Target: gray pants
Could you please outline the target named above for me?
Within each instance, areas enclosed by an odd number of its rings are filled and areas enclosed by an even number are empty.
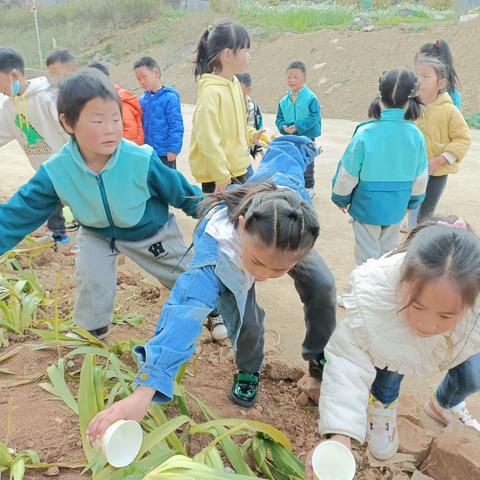
[[[400,223],[388,226],[384,226],[365,224],[355,221],[353,224],[353,229],[355,240],[355,256],[356,264],[360,265],[371,258],[378,258],[397,247],[400,230]]]
[[[306,328],[305,338],[302,347],[302,356],[304,360],[313,360],[323,353],[325,347],[336,326],[336,291],[334,278],[325,262],[317,252],[312,251],[288,273],[294,280],[295,287],[304,305],[304,316]],[[236,355],[236,363],[239,370],[251,373],[259,372],[263,364],[264,358],[264,321],[265,313],[263,309],[257,305],[254,287],[249,292],[242,325],[237,342]]]
[[[443,192],[446,186],[447,182],[448,175],[444,175],[442,176],[430,176],[428,181],[425,198],[419,209],[418,218],[418,223],[421,223],[431,218],[434,214],[436,208]]]
[[[79,254],[76,260],[76,272],[77,296],[73,312],[73,320],[75,324],[87,330],[93,330],[107,326],[111,323],[116,291],[117,269],[117,257],[119,253],[123,253],[138,265],[160,281],[166,288],[171,289],[177,278],[180,274],[186,271],[192,255],[188,252],[181,233],[172,214],[170,214],[169,221],[161,230],[151,237],[144,240],[136,241],[116,240],[113,253],[110,243],[110,239],[99,236],[83,228],[78,231],[77,240],[79,247]]]

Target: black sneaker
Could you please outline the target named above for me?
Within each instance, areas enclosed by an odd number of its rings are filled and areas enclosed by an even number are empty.
[[[234,378],[234,383],[229,391],[229,396],[230,400],[237,404],[247,408],[253,406],[256,400],[260,374],[258,373],[248,373],[240,371]]]
[[[319,355],[318,355],[316,359],[309,360],[309,373],[311,377],[321,380],[323,376],[323,370],[326,363],[326,360],[323,353]]]

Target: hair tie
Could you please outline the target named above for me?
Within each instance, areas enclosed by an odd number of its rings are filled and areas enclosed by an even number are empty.
[[[440,40],[436,40],[433,44],[434,48],[439,49],[440,49]]]
[[[438,221],[437,224],[444,225],[453,228],[459,229],[463,229],[467,230],[468,228],[467,224],[466,223],[462,218],[458,218],[454,223],[451,223],[443,221]]]

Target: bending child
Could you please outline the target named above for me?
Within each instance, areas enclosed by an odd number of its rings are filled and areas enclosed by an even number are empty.
[[[387,460],[396,453],[399,443],[397,424],[397,402],[402,381],[405,375],[431,375],[448,369],[446,376],[427,401],[425,407],[427,413],[443,425],[456,424],[474,428],[480,432],[480,423],[468,411],[464,400],[480,390],[480,241],[459,217],[451,217],[443,221],[431,221],[414,229],[400,249],[377,260],[370,260],[353,271],[351,278],[352,302],[347,307],[347,317],[335,332],[326,348],[326,363],[320,399],[320,433],[350,446],[352,439],[362,443],[366,438],[370,453],[379,460]]]
[[[192,356],[206,316],[216,308],[223,316],[235,353],[236,363],[239,371],[229,392],[230,399],[241,406],[251,407],[255,402],[264,355],[264,312],[256,303],[255,282],[290,274],[304,304],[307,330],[302,350],[303,358],[309,361],[310,374],[320,378],[323,371],[323,350],[335,326],[335,290],[332,276],[320,256],[312,250],[319,233],[319,224],[308,195],[303,186],[303,174],[307,165],[312,162],[317,152],[313,143],[305,137],[286,136],[274,140],[250,183],[210,196],[204,203],[204,216],[197,228],[194,241],[195,253],[188,270],[178,280],[169,299],[165,304],[153,338],[144,345],[135,347],[140,366],[136,381],[137,387],[134,393],[97,415],[89,426],[90,440],[100,437],[110,424],[120,418],[141,420],[145,414],[151,401],[167,403],[173,398],[174,379],[180,366]]]

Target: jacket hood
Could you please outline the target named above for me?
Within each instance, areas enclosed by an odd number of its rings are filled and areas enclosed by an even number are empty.
[[[50,87],[50,85],[47,78],[42,76],[29,80],[27,88],[23,94],[25,97],[29,97],[35,95],[41,91],[48,90]]]
[[[206,87],[213,86],[219,87],[232,88],[235,84],[239,82],[235,75],[232,82],[219,75],[213,74],[203,74],[198,81],[198,86],[199,92],[198,90],[199,96]]]
[[[171,93],[180,98],[180,96],[178,92],[172,87],[168,86],[164,86],[159,90],[157,92],[153,93],[149,91],[145,91],[144,95],[147,97],[159,97],[167,93]]]

